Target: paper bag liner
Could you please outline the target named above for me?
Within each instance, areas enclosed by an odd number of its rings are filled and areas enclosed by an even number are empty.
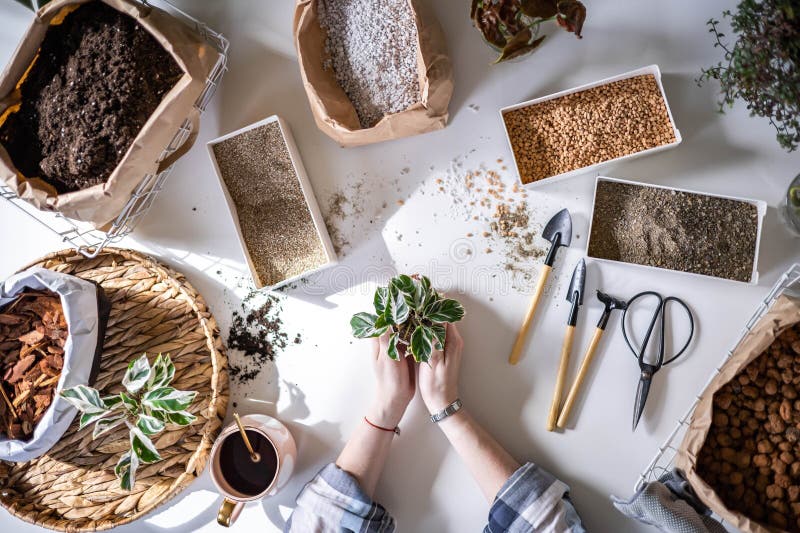
[[[768,533],[775,530],[763,526],[739,512],[727,508],[715,492],[696,471],[698,456],[705,442],[713,418],[713,399],[715,392],[734,378],[751,362],[761,355],[783,331],[800,322],[800,299],[784,295],[777,299],[771,308],[756,324],[737,347],[732,355],[702,393],[676,457],[676,466],[683,471],[687,479],[698,496],[710,509],[731,525],[746,533]]]
[[[413,12],[418,35],[417,60],[421,101],[402,111],[385,116],[372,128],[361,128],[355,109],[344,91],[339,85],[332,70],[323,68],[323,61],[326,56],[325,48],[326,32],[319,26],[316,0],[297,0],[294,18],[294,35],[301,75],[315,121],[321,130],[344,147],[363,145],[420,134],[444,128],[448,119],[448,105],[454,88],[451,62],[447,53],[443,32],[435,18],[419,0],[408,0]]]
[[[130,147],[106,182],[85,189],[58,195],[51,185],[36,177],[25,177],[15,167],[7,151],[0,144],[0,180],[15,191],[17,195],[39,209],[59,212],[68,218],[89,222],[97,228],[104,228],[120,214],[133,192],[148,174],[156,174],[174,162],[177,157],[171,157],[160,165],[158,159],[185,120],[189,118],[193,123],[195,136],[199,111],[192,107],[204,89],[207,78],[217,62],[219,53],[191,28],[176,19],[165,11],[130,0],[55,0],[39,10],[4,71],[0,75],[0,125],[20,102],[20,88],[36,57],[49,25],[61,23],[65,15],[90,1],[100,1],[132,17],[156,38],[159,43],[170,53],[184,73],[172,89],[168,92],[134,139]],[[194,139],[190,136],[176,153],[178,157],[190,148]]]
[[[93,386],[98,375],[111,303],[100,285],[90,280],[86,280],[64,273],[37,267],[32,267],[14,275],[0,285],[0,310],[28,289],[49,291],[57,295],[61,302],[70,333],[64,347],[63,368],[51,403],[34,429],[33,435],[25,440],[7,438],[5,434],[0,434],[0,461],[22,462],[32,460],[44,454],[56,444],[68,428],[76,413],[75,409],[58,395],[63,389],[80,385]]]

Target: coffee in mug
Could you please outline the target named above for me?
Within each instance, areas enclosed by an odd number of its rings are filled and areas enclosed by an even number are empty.
[[[225,480],[231,488],[245,495],[254,496],[262,493],[271,485],[277,473],[278,467],[278,458],[276,450],[266,436],[256,430],[246,429],[248,439],[255,452],[255,457],[252,458],[240,432],[235,432],[228,435],[223,442],[220,449],[220,470]]]
[[[293,470],[297,452],[294,440],[286,427],[274,418],[264,415],[247,415],[240,418],[249,442],[253,449],[254,455],[250,453],[238,427],[235,423],[226,426],[214,444],[211,453],[211,477],[224,499],[217,518],[218,523],[226,527],[231,525],[238,517],[246,502],[252,501],[275,494],[286,484]]]

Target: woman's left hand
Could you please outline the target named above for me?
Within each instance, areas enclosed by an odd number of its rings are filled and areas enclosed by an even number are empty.
[[[404,350],[400,349],[400,360],[396,361],[391,359],[387,354],[389,335],[385,334],[378,339],[374,339],[373,362],[376,384],[376,398],[367,416],[370,422],[385,427],[393,428],[397,426],[414,394],[416,389],[416,374],[413,359],[406,357]]]

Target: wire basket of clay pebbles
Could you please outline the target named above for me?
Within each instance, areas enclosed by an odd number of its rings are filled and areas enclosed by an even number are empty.
[[[55,0],[40,8],[0,79],[0,194],[63,237],[85,255],[94,256],[105,246],[129,233],[151,205],[174,163],[192,147],[198,132],[200,116],[225,71],[228,40],[165,1],[111,0]]]
[[[448,106],[453,90],[452,66],[446,48],[442,30],[427,6],[417,0],[297,0],[294,21],[294,34],[301,74],[312,112],[318,127],[342,146],[359,146],[429,132],[445,127],[448,119]]]

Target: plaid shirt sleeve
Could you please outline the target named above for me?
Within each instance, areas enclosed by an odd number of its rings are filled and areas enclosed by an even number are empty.
[[[288,533],[321,533],[325,532],[380,533],[390,533],[395,531],[395,520],[380,504],[374,502],[363,492],[355,478],[332,463],[324,467],[313,480],[306,485],[297,498],[296,507],[284,529]]]
[[[283,531],[290,533],[350,532],[355,533],[390,533],[395,531],[395,521],[381,505],[374,502],[363,492],[354,477],[330,463],[303,489],[297,499],[297,506]],[[516,471],[506,482],[497,495],[489,513],[489,521],[483,533],[585,533],[580,520],[567,495],[569,489],[565,484],[534,464],[528,463]]]
[[[569,487],[554,477],[550,473],[531,463],[527,463],[516,471],[506,482],[498,493],[490,509],[489,520],[483,533],[528,533],[532,532],[553,533],[569,532],[574,533],[586,533],[568,495]]]

